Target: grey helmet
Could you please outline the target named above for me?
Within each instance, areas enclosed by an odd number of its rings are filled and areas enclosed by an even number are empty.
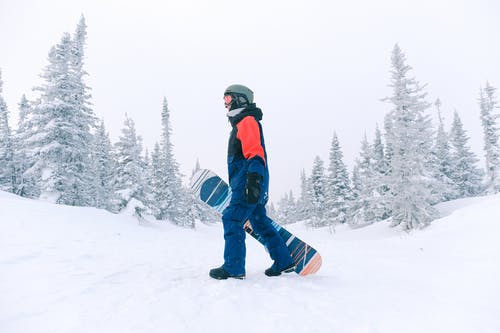
[[[252,90],[245,86],[237,84],[236,84],[228,86],[224,92],[224,96],[229,95],[231,95],[234,99],[235,107],[242,107],[247,106],[253,103],[254,95]]]

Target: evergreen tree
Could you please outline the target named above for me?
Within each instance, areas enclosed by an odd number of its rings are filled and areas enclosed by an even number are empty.
[[[438,98],[435,103],[438,115],[439,124],[434,146],[432,151],[432,155],[434,166],[434,178],[437,184],[435,196],[436,195],[436,202],[448,201],[456,198],[458,194],[451,177],[452,161],[450,153],[450,147],[448,134],[446,133],[441,112],[441,102]]]
[[[97,129],[97,119],[92,109],[90,87],[85,84],[85,77],[89,75],[84,68],[85,50],[87,34],[87,27],[84,16],[82,15],[73,35],[70,51],[71,54],[70,59],[71,66],[70,66],[74,84],[73,101],[73,106],[75,110],[75,128],[80,129],[75,133],[80,136],[80,141],[78,144],[78,149],[81,155],[81,163],[82,174],[77,185],[80,189],[77,191],[83,193],[79,205],[89,205],[96,206],[95,197],[101,195],[96,192],[102,189],[101,184],[97,184],[95,180],[97,179],[95,165],[92,154],[96,141],[92,131]],[[109,137],[104,139],[106,140],[107,149],[111,152],[111,148]],[[84,184],[92,184],[93,182],[98,185],[97,187],[87,186]],[[106,191],[110,191],[109,187]]]
[[[183,189],[182,195],[183,195],[182,201],[183,200],[181,208],[184,213],[183,217],[173,221],[180,226],[194,229],[196,226],[196,222],[200,222],[208,224],[220,221],[220,217],[218,216],[217,212],[207,205],[202,205],[199,200],[192,195],[187,190]]]
[[[152,157],[150,153],[148,148],[146,147],[143,158],[143,162],[145,171],[144,180],[145,178],[144,189],[144,203],[148,210],[148,214],[155,215],[153,212],[154,208],[153,191],[152,182],[153,184],[153,174]],[[155,142],[155,147],[157,144]]]
[[[297,205],[296,210],[296,221],[302,221],[307,220],[311,217],[313,212],[311,194],[312,193],[310,180],[306,175],[305,170],[301,170],[301,177],[300,196],[296,204]]]
[[[451,158],[452,162],[451,177],[457,191],[457,197],[459,198],[476,196],[482,194],[482,180],[484,176],[484,172],[476,166],[479,160],[478,160],[468,144],[469,138],[467,135],[460,118],[456,110],[454,113],[454,118],[451,130],[450,140],[451,144]]]
[[[14,162],[14,154],[11,129],[10,131],[8,111],[7,106],[2,96],[3,84],[1,73],[0,70],[0,190],[14,192],[15,175]]]
[[[155,151],[158,155],[153,163],[154,175],[155,179],[152,188],[154,204],[154,209],[156,218],[162,220],[167,219],[178,225],[189,227],[194,227],[194,221],[198,216],[197,210],[192,207],[193,202],[192,197],[182,185],[181,174],[180,176],[179,167],[173,155],[173,146],[171,138],[170,116],[170,112],[166,98],[164,98],[161,116],[162,122],[162,133],[161,142],[157,151]]]
[[[365,214],[366,204],[363,199],[363,186],[360,175],[359,167],[357,162],[353,169],[352,174],[352,193],[353,199],[350,207],[348,223],[353,226],[361,225],[365,224]]]
[[[279,214],[273,202],[271,202],[266,205],[266,210],[267,216],[271,218],[272,220],[277,221],[280,225],[281,223],[281,221],[278,214]]]
[[[349,206],[352,197],[348,172],[343,160],[343,154],[341,150],[337,135],[334,133],[331,145],[329,157],[329,165],[326,185],[325,202],[326,217],[328,220],[327,224],[343,223],[347,222]]]
[[[374,213],[376,221],[387,219],[391,214],[391,202],[390,204],[391,196],[387,182],[386,184],[389,175],[390,166],[387,159],[387,156],[392,156],[392,152],[387,154],[382,141],[382,135],[380,130],[377,125],[375,133],[375,137],[373,145],[373,178],[372,180],[375,186],[375,197],[373,198],[374,202],[373,208],[375,209]]]
[[[75,50],[85,43],[84,34],[80,31],[73,41],[67,32],[63,36],[60,43],[53,47],[49,53],[49,63],[42,75],[44,82],[42,86],[37,88],[42,94],[35,104],[33,110],[33,121],[37,124],[27,139],[32,144],[35,161],[28,173],[38,179],[40,186],[41,197],[63,204],[85,206],[91,205],[93,201],[93,188],[88,186],[93,178],[90,151],[93,140],[91,130],[95,125],[95,120],[89,105],[89,95],[85,93],[86,87],[83,81],[85,74],[83,70],[83,53],[76,53]],[[80,27],[77,31],[85,28]]]
[[[386,176],[389,176],[391,172],[391,167],[392,158],[394,154],[394,150],[393,143],[395,139],[393,131],[393,124],[394,112],[390,111],[385,115],[384,120],[384,126],[386,143],[384,156],[383,159],[385,162],[387,167],[385,170]]]
[[[276,216],[277,220],[280,224],[289,224],[297,222],[297,204],[292,191],[291,191],[283,196],[278,203],[278,207]]]
[[[356,201],[360,197],[363,185],[361,180],[359,167],[357,162],[354,166],[352,173],[351,184],[352,195],[353,203],[354,206]],[[355,209],[355,207],[353,206],[350,208]]]
[[[390,161],[390,170],[388,183],[392,196],[392,226],[401,225],[405,231],[425,226],[430,223],[436,214],[434,209],[431,205],[434,199],[432,195],[431,170],[429,170],[430,140],[432,136],[428,119],[423,112],[430,106],[425,100],[426,95],[416,79],[407,77],[411,67],[406,64],[406,57],[396,43],[392,53],[391,87],[393,88],[393,96],[386,99],[394,106],[389,116],[392,124],[391,134],[387,139],[393,154]]]
[[[382,134],[377,124],[375,132],[375,136],[373,144],[373,168],[375,172],[382,175],[386,175],[388,168],[388,164],[385,158],[385,152],[384,145],[382,141]]]
[[[383,144],[381,140],[381,133],[377,126],[373,147],[370,145],[365,135],[361,143],[361,147],[360,156],[356,160],[353,173],[353,190],[355,193],[352,205],[350,210],[349,223],[358,226],[372,223],[387,218],[389,214],[385,195],[388,190],[385,184],[387,167],[385,164]]]
[[[34,162],[30,143],[28,139],[35,125],[32,120],[33,117],[32,108],[25,95],[23,95],[19,104],[19,117],[17,129],[13,137],[14,151],[15,181],[14,192],[19,195],[25,197],[37,197],[38,193],[36,187],[36,179],[30,176],[27,172],[32,166]]]
[[[150,170],[148,174],[149,186],[151,192],[150,194],[150,198],[148,198],[148,202],[151,209],[152,213],[157,219],[161,219],[161,214],[160,210],[157,206],[157,202],[162,200],[159,193],[158,189],[161,189],[164,185],[162,183],[163,179],[162,175],[163,171],[163,166],[161,163],[161,155],[160,146],[158,142],[156,142],[153,149],[151,155]]]
[[[292,190],[290,190],[288,195],[287,197],[287,201],[285,210],[286,214],[286,221],[284,220],[281,222],[284,224],[290,224],[298,222],[297,205],[297,201],[294,195]]]
[[[481,113],[481,118],[484,136],[484,144],[486,167],[486,189],[487,193],[500,193],[500,160],[499,131],[497,123],[498,114],[494,114],[495,108],[498,108],[495,93],[496,89],[487,82],[485,88],[480,90],[480,97],[479,101]]]
[[[94,162],[94,173],[95,192],[94,205],[95,207],[109,210],[113,210],[112,204],[113,200],[116,164],[113,158],[113,148],[108,134],[103,121],[101,121],[96,130],[92,153],[92,159]]]
[[[360,225],[372,223],[376,220],[372,203],[375,199],[374,164],[373,152],[369,144],[365,133],[361,145],[361,149],[360,156],[356,160],[352,178],[353,182],[353,187],[354,197],[350,212],[349,223],[352,225]]]
[[[325,173],[324,163],[318,155],[314,161],[311,176],[309,181],[308,192],[307,196],[310,201],[310,214],[307,219],[312,227],[317,227],[326,226],[327,222],[325,214],[326,213],[325,206],[327,198],[327,181]]]
[[[145,181],[144,177],[145,173],[145,169],[144,162],[142,158],[142,138],[136,134],[135,125],[133,120],[126,116],[124,123],[124,127],[117,143],[115,143],[114,150],[117,165],[116,176],[114,181],[115,199],[113,206],[113,211],[121,211],[134,199],[142,203],[145,201],[145,192],[144,194]]]
[[[95,127],[97,121],[91,108],[91,104],[90,100],[91,96],[89,87],[85,84],[84,79],[88,74],[84,68],[84,62],[86,39],[86,25],[84,16],[82,16],[74,34],[70,51],[70,56],[71,68],[73,76],[74,85],[73,100],[75,107],[79,112],[79,116],[77,119],[84,128],[89,129]],[[84,132],[88,137],[88,129]]]

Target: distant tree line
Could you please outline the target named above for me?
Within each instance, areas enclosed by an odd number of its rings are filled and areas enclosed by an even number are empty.
[[[30,101],[23,95],[19,104],[19,121],[14,131],[9,126],[7,106],[2,97],[2,81],[0,72],[0,190],[12,192],[24,197],[41,199],[67,205],[96,207],[115,212],[131,209],[139,216],[152,215],[161,220],[168,220],[180,226],[194,227],[195,221],[212,221],[218,218],[212,211],[196,201],[182,184],[179,166],[174,157],[171,138],[170,111],[165,97],[160,114],[162,133],[152,152],[144,152],[141,137],[136,133],[134,121],[126,116],[119,140],[112,144],[103,121],[99,121],[92,110],[90,89],[85,83],[84,54],[86,39],[86,25],[83,16],[73,35],[64,33],[60,42],[50,49],[47,65],[42,74],[43,84],[33,89],[39,92],[39,97]],[[327,227],[347,223],[353,226],[361,226],[388,219],[392,225],[408,230],[425,227],[436,217],[435,204],[450,200],[500,192],[500,154],[496,89],[488,83],[480,89],[478,101],[481,121],[484,133],[485,169],[478,167],[478,160],[468,144],[469,137],[456,110],[450,131],[446,131],[441,115],[441,100],[428,103],[425,87],[410,75],[411,68],[399,46],[395,44],[391,59],[391,81],[392,95],[383,99],[392,107],[385,117],[383,128],[376,127],[373,141],[369,143],[366,133],[361,140],[361,150],[351,173],[347,169],[338,137],[333,133],[327,166],[319,156],[313,161],[311,174],[301,173],[301,189],[297,198],[289,191],[276,205],[270,205],[269,210],[280,223],[304,221],[312,227]],[[438,124],[432,124],[428,111],[433,108],[437,111]]]
[[[85,84],[84,53],[86,38],[86,26],[84,17],[82,17],[73,35],[64,33],[60,42],[51,48],[48,57],[48,64],[42,73],[43,85],[33,88],[40,93],[38,99],[30,101],[24,95],[19,104],[19,122],[16,130],[12,131],[9,125],[7,105],[1,95],[3,84],[0,77],[0,190],[8,191],[24,197],[41,199],[67,205],[96,207],[115,212],[131,209],[139,217],[149,214],[160,220],[168,220],[180,226],[194,227],[196,220],[205,221],[213,217],[208,209],[194,200],[182,183],[179,167],[173,155],[173,145],[171,141],[170,112],[165,98],[161,112],[162,133],[160,142],[156,144],[151,154],[143,151],[141,136],[136,133],[134,121],[126,116],[118,142],[112,144],[103,122],[97,119],[92,109],[90,99],[90,88]]]
[[[457,111],[455,111],[451,129],[446,131],[441,114],[441,102],[439,98],[434,104],[438,117],[437,126],[431,123],[429,111],[433,105],[426,100],[425,87],[409,74],[412,69],[406,62],[406,58],[397,43],[392,52],[391,80],[392,96],[382,99],[392,105],[385,117],[383,134],[377,125],[373,142],[369,142],[365,133],[361,141],[361,149],[350,176],[343,161],[343,156],[337,135],[333,135],[327,168],[319,156],[315,158],[310,176],[302,173],[300,194],[296,199],[292,192],[285,194],[277,204],[270,209],[275,218],[283,223],[306,221],[312,227],[334,226],[339,223],[348,223],[355,227],[389,219],[392,226],[401,226],[405,231],[425,227],[436,217],[435,204],[450,200],[500,192],[500,157],[499,132],[495,110],[499,108],[495,95],[496,89],[487,82],[479,91],[479,114],[483,128],[486,171],[478,166],[478,159],[469,146],[469,138]]]

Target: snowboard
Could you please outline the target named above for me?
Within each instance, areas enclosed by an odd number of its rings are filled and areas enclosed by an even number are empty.
[[[228,206],[231,198],[231,190],[229,186],[225,181],[212,171],[207,169],[200,169],[194,173],[191,179],[190,186],[191,190],[198,199],[204,202],[220,213]],[[304,276],[316,273],[320,268],[322,263],[322,259],[320,255],[314,248],[291,233],[277,223],[273,221],[273,226],[279,233],[285,242],[290,252],[296,267],[295,271],[298,275]],[[245,231],[258,241],[265,246],[264,239],[252,229],[250,221],[246,221],[244,225]]]

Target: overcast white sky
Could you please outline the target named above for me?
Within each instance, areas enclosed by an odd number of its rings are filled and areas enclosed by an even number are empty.
[[[73,33],[81,14],[85,15],[88,27],[86,66],[95,114],[104,119],[113,141],[118,138],[126,112],[135,121],[138,133],[143,136],[145,145],[151,149],[160,136],[160,115],[163,96],[169,100],[176,157],[184,174],[189,174],[198,157],[202,166],[226,175],[226,147],[229,129],[221,96],[226,86],[235,83],[245,84],[255,91],[255,101],[264,111],[263,121],[271,172],[271,199],[276,202],[285,191],[292,189],[297,194],[301,169],[309,171],[316,154],[327,160],[333,131],[337,132],[349,169],[358,154],[361,139],[365,131],[371,141],[377,121],[380,125],[390,106],[379,100],[391,93],[389,87],[390,54],[395,42],[400,44],[419,82],[428,84],[429,102],[441,98],[446,124],[450,125],[453,109],[458,111],[470,136],[473,149],[482,157],[482,138],[477,101],[480,86],[488,80],[494,87],[500,87],[500,2],[492,0],[451,1],[439,0],[377,0],[237,1],[221,0],[135,1],[99,0],[74,1],[62,0],[0,0],[0,67],[4,83],[4,97],[11,113],[11,126],[17,123],[17,105],[23,93],[33,97],[32,87],[39,83],[39,75],[46,64],[49,48],[59,41],[64,31]]]

